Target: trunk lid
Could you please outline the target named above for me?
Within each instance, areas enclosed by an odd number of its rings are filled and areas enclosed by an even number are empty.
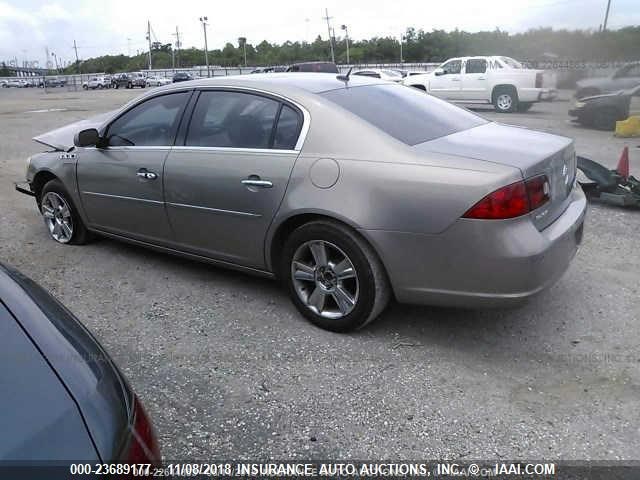
[[[565,137],[531,130],[525,128],[494,123],[489,123],[414,146],[412,147],[423,153],[433,152],[454,155],[515,167],[521,171],[524,179],[543,174],[548,177],[550,189],[550,201],[529,214],[539,231],[545,228],[561,215],[568,205],[570,193],[573,187],[576,173],[576,158],[573,140]]]

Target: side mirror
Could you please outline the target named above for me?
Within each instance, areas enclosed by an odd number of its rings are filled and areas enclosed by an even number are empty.
[[[447,73],[441,68],[436,68],[434,71],[434,75],[439,76],[444,75]]]
[[[74,137],[74,145],[77,147],[84,147],[97,146],[100,141],[100,137],[98,131],[93,128],[78,131]]]

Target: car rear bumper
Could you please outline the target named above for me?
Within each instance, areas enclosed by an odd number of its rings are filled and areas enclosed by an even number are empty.
[[[399,302],[472,308],[497,307],[516,305],[555,283],[567,269],[582,239],[583,224],[586,212],[586,199],[580,187],[576,186],[572,192],[570,202],[563,214],[544,230],[538,232],[528,216],[507,220],[482,220],[460,219],[444,232],[436,235],[424,235],[410,233],[366,230],[362,232],[373,244],[379,253],[387,270],[396,298]]]

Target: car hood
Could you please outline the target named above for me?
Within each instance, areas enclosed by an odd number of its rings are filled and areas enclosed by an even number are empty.
[[[526,177],[532,174],[532,170],[541,160],[554,154],[571,144],[571,139],[557,135],[531,130],[521,127],[491,122],[479,126],[420,144],[415,146],[418,150],[453,155],[491,162],[519,168]]]
[[[582,98],[579,99],[580,102],[586,102],[590,101],[616,97],[622,96],[626,93],[623,91],[617,91],[619,92],[612,93],[595,95]]]
[[[60,151],[70,151],[74,146],[74,137],[77,132],[84,129],[93,128],[97,129],[115,112],[111,111],[61,127],[39,135],[33,138],[34,141],[53,148]]]

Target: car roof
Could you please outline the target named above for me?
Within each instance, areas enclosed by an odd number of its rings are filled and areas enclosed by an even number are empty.
[[[198,79],[182,83],[182,85],[168,86],[167,89],[180,88],[187,86],[199,87],[230,86],[269,90],[283,94],[301,90],[312,93],[317,93],[349,87],[389,83],[375,78],[358,76],[351,76],[348,82],[339,79],[336,73],[291,72],[275,73],[227,76],[214,78]]]

